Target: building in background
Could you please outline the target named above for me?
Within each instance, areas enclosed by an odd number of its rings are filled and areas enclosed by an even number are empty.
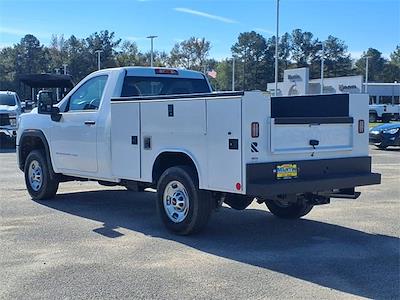
[[[324,86],[323,90],[324,94],[339,93],[368,93],[370,96],[370,103],[381,104],[399,104],[400,90],[400,83],[370,83],[366,86],[363,79],[363,76],[360,75],[356,76],[351,76],[328,78],[324,78],[323,84]],[[321,88],[321,79],[309,79],[309,68],[297,68],[295,69],[289,69],[284,71],[284,81],[278,83],[278,96],[305,95],[320,94]],[[267,89],[273,96],[275,92],[275,83],[268,83]]]

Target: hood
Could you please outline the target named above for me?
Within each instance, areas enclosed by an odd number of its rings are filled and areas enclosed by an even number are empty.
[[[0,113],[6,113],[17,112],[18,108],[18,106],[16,105],[12,106],[4,105],[0,105]]]
[[[400,128],[400,123],[385,123],[387,124],[383,124],[375,127],[369,130],[372,131],[380,131],[387,130],[395,128]]]

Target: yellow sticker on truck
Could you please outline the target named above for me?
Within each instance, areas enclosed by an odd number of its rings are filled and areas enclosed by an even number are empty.
[[[278,165],[276,168],[276,175],[277,179],[287,179],[296,178],[298,175],[298,169],[297,164],[291,163],[293,164],[286,164]]]

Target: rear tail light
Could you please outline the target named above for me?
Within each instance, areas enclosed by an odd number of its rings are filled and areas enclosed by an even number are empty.
[[[155,74],[173,75],[179,75],[178,71],[174,69],[155,69]]]
[[[358,120],[358,133],[364,133],[365,131],[365,124],[364,120]]]
[[[252,122],[251,125],[251,136],[252,138],[256,138],[259,137],[259,123],[257,122]]]

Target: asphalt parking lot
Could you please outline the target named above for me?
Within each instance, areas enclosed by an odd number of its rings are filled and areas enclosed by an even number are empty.
[[[0,299],[84,299],[112,298],[209,299],[316,298],[400,298],[400,292],[400,167],[400,150],[380,151],[371,147],[374,171],[382,173],[383,185],[361,188],[362,196],[357,200],[333,200],[331,204],[317,207],[303,219],[292,221],[280,220],[270,215],[264,205],[254,204],[244,211],[237,211],[224,207],[214,214],[206,231],[196,236],[179,237],[166,232],[159,222],[155,208],[155,193],[132,193],[118,187],[106,188],[94,182],[74,182],[61,184],[58,197],[51,201],[32,202],[26,192],[22,173],[17,169],[15,152],[12,148],[0,150]]]

